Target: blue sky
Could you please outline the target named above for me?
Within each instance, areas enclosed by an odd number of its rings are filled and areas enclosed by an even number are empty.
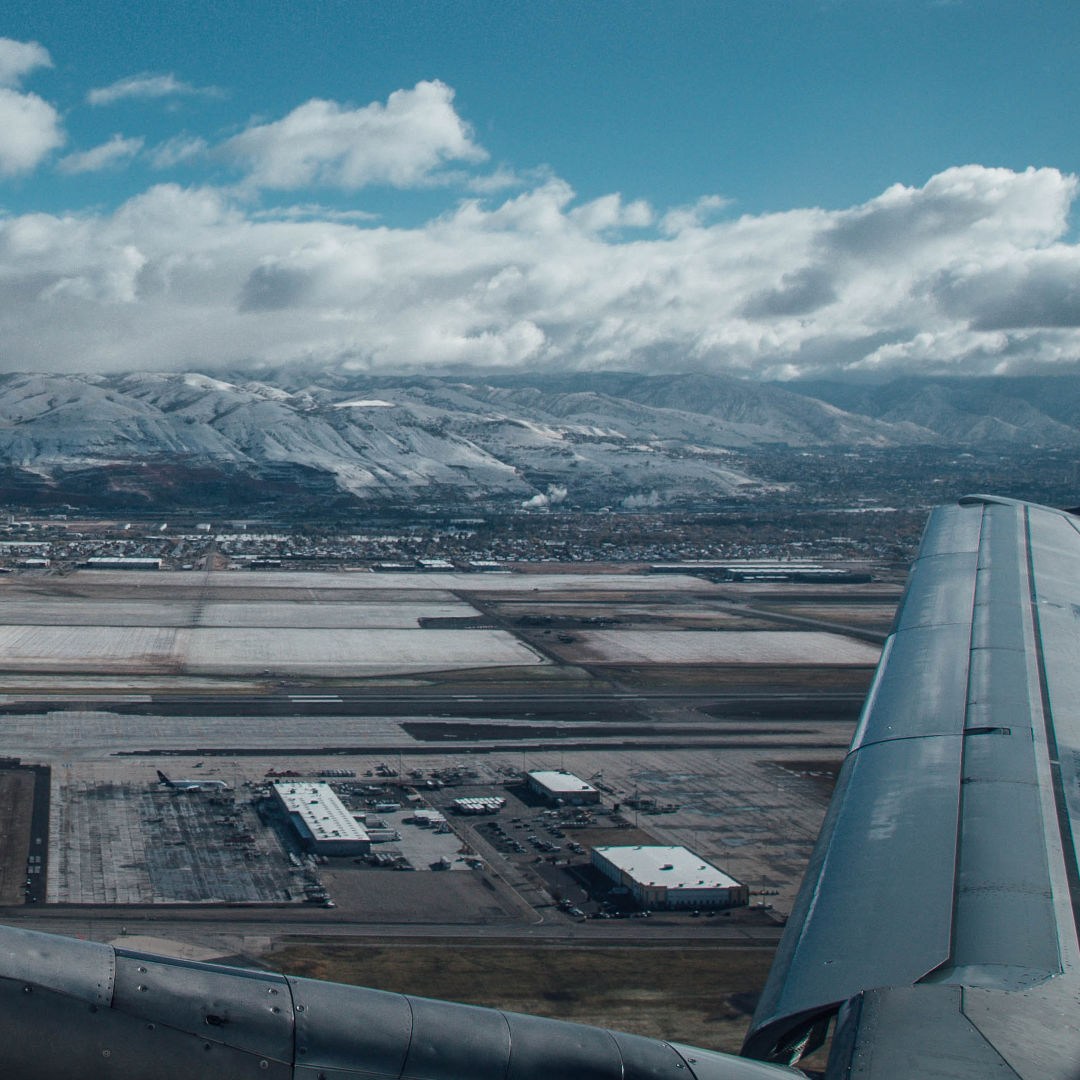
[[[366,369],[549,366],[727,370],[771,377],[848,372],[1056,370],[1076,361],[1080,298],[1070,217],[1080,163],[1075,132],[1080,100],[1074,57],[1080,26],[1076,4],[990,0],[633,0],[242,2],[6,2],[0,24],[0,329],[7,341],[0,367],[98,368],[318,362]],[[200,265],[214,287],[205,295],[193,272]]]
[[[279,117],[313,96],[361,106],[423,80],[439,79],[455,89],[458,110],[495,161],[519,170],[549,167],[587,199],[613,191],[671,206],[708,193],[723,194],[745,213],[817,205],[839,209],[867,199],[895,181],[916,185],[950,165],[1053,166],[1071,173],[1080,169],[1080,142],[1074,137],[1080,99],[1074,52],[1080,37],[1080,8],[1070,3],[934,2],[930,0],[815,0],[522,2],[277,2],[93,3],[8,1],[0,25],[5,37],[39,41],[49,50],[56,68],[36,74],[30,86],[64,111],[72,148],[98,145],[117,131],[155,141],[186,132],[219,137],[258,116]],[[87,108],[86,92],[141,72],[168,74],[192,86],[220,88],[221,98],[129,99],[110,108]],[[40,176],[4,200],[10,208],[31,208],[35,199],[66,207],[80,201],[80,184],[57,184]],[[113,172],[93,186],[104,199],[124,193],[126,177]]]

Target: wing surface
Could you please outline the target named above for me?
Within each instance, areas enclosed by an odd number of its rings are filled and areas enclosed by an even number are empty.
[[[639,1036],[549,1019],[262,972],[189,962],[9,927],[0,927],[0,1076],[36,1080],[464,1080],[780,1080],[804,1076],[788,1068]]]
[[[1019,1077],[1045,1080],[1080,1076],[1078,909],[1076,826],[1080,816],[1080,520],[1061,511],[987,496],[972,496],[932,514],[797,901],[743,1050],[749,1056],[790,1063],[821,1040],[829,1019],[836,1016],[829,1078]]]

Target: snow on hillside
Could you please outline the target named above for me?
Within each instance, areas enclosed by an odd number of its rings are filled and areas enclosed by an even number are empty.
[[[0,454],[8,466],[54,476],[75,468],[115,468],[151,463],[160,468],[231,470],[255,480],[270,477],[359,497],[534,500],[565,489],[568,502],[584,505],[650,505],[760,490],[759,482],[732,464],[731,451],[759,446],[897,445],[939,443],[956,428],[957,401],[921,388],[923,411],[913,393],[902,408],[878,395],[875,416],[849,406],[835,392],[830,403],[779,387],[697,375],[558,374],[467,382],[450,378],[352,376],[341,373],[282,373],[262,377],[150,372],[108,376],[13,374],[0,376]],[[973,439],[1015,437],[1015,430],[1034,431],[1036,407],[1013,404],[964,428]],[[1060,436],[1067,428],[1060,418],[1039,429]]]

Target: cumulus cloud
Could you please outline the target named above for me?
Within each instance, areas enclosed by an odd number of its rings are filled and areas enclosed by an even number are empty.
[[[48,50],[36,42],[23,42],[0,37],[0,176],[11,176],[31,171],[53,150],[63,144],[64,136],[59,115],[55,108],[36,94],[19,92],[18,88],[26,75],[40,68],[53,66]]]
[[[132,160],[142,148],[144,140],[140,137],[125,138],[119,134],[114,134],[108,141],[89,150],[66,155],[57,162],[57,167],[60,171],[70,175],[100,171],[106,168],[125,164]]]
[[[669,213],[611,195],[581,203],[566,183],[554,177],[501,201],[465,200],[456,209],[415,228],[392,228],[307,203],[278,210],[255,209],[220,189],[158,185],[110,213],[61,216],[30,214],[0,219],[0,328],[5,366],[16,368],[117,368],[312,363],[369,371],[556,368],[717,371],[780,378],[851,371],[1015,372],[1076,362],[1080,354],[1080,246],[1068,239],[1068,213],[1078,193],[1077,179],[1051,169],[1015,172],[972,165],[946,171],[921,186],[897,187],[848,210],[804,209],[696,223],[668,231]],[[344,168],[338,159],[316,167]]]
[[[995,260],[986,264],[960,266],[942,272],[931,287],[931,294],[944,310],[959,318],[966,318],[973,329],[994,331],[1018,328],[1080,328],[1080,263],[1075,249],[1069,246],[1059,246],[1051,249],[1030,251],[1016,258]]]
[[[107,86],[91,89],[86,96],[87,103],[93,106],[108,106],[124,100],[149,100],[181,96],[220,97],[223,91],[215,87],[198,87],[180,80],[172,73],[141,73],[123,78]]]
[[[1029,169],[1019,176],[1008,169],[972,166],[950,169],[931,178],[922,189],[896,184],[874,200],[838,216],[826,238],[837,255],[893,265],[915,258],[920,260],[936,250],[944,255],[954,250],[957,237],[984,250],[992,248],[1000,225],[1005,223],[1009,232],[999,240],[1010,247],[1036,246],[1062,234],[1076,186],[1075,177],[1063,177],[1056,169]]]
[[[354,109],[332,101],[313,99],[277,121],[255,125],[224,143],[223,153],[248,171],[248,183],[255,188],[294,189],[315,185],[352,191],[374,183],[410,188],[432,182],[441,167],[451,161],[483,161],[487,153],[473,141],[469,128],[453,108],[454,90],[439,81],[419,82],[413,89],[394,91],[385,104],[377,102]]]
[[[6,38],[0,38],[0,87],[18,87],[24,76],[37,69],[52,67],[52,60],[47,50],[37,42],[21,42]]]
[[[741,309],[741,314],[750,319],[766,319],[783,316],[807,315],[834,301],[836,297],[831,271],[825,266],[805,266],[782,276],[778,284],[751,296]]]
[[[10,176],[31,171],[52,151],[63,144],[64,138],[59,115],[55,109],[36,94],[19,92],[6,87],[0,87],[0,175]]]

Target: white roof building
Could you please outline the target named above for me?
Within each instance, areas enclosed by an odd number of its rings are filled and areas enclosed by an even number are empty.
[[[591,785],[570,773],[555,771],[535,771],[527,773],[528,783],[531,789],[553,801],[559,800],[574,804],[599,802],[599,791]]]
[[[328,784],[283,781],[272,784],[274,797],[286,814],[305,847],[320,854],[337,855],[364,854],[370,852],[370,838],[366,829],[357,821]]]
[[[680,846],[627,846],[594,848],[592,854],[592,864],[614,881],[630,890],[640,905],[647,908],[681,908],[726,907],[745,905],[749,900],[749,888],[703,860],[690,850]]]

